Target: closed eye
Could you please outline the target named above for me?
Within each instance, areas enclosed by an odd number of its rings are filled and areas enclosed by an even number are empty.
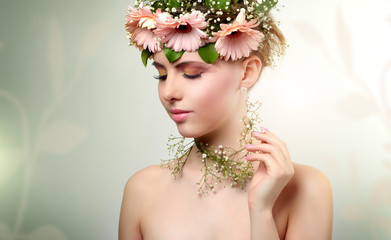
[[[200,78],[201,77],[201,73],[193,75],[189,75],[185,73],[183,74],[185,78],[192,79]],[[152,76],[156,79],[161,80],[166,80],[167,76],[167,73],[166,75],[158,75]]]
[[[189,75],[185,73],[184,72],[184,77],[190,79],[195,79],[201,77],[201,73],[194,75]]]
[[[167,76],[167,74],[165,75],[155,75],[154,78],[160,80],[166,80]]]

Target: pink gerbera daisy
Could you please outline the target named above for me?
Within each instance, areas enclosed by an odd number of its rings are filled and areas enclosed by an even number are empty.
[[[161,44],[157,35],[153,31],[156,27],[156,17],[161,11],[159,8],[156,13],[152,13],[148,7],[136,9],[132,7],[129,7],[129,11],[126,17],[127,21],[125,27],[129,34],[130,41],[138,46],[144,49],[148,47],[149,51],[154,53],[160,51],[161,51]]]
[[[221,30],[216,33],[213,33],[213,36],[218,37],[216,42],[215,47],[221,58],[224,58],[225,62],[231,59],[234,61],[243,57],[248,57],[252,50],[257,50],[260,43],[264,36],[260,31],[251,29],[257,27],[260,23],[255,19],[248,22],[245,19],[245,10],[241,8],[241,10],[234,22],[231,25],[227,24],[220,24]]]
[[[152,13],[150,9],[147,7],[136,9],[132,7],[129,7],[129,9],[128,13],[126,17],[128,23],[132,23],[143,28],[152,29],[156,28],[156,15],[162,11],[159,8],[156,13],[156,14]]]
[[[207,34],[200,30],[205,28],[206,24],[204,16],[200,11],[193,11],[193,12],[182,15],[177,19],[172,18],[169,14],[159,14],[157,18],[157,28],[155,31],[155,33],[163,37],[161,40],[162,43],[166,43],[166,47],[178,52],[183,50],[192,52],[197,50],[197,49],[205,44],[202,39],[207,37]]]
[[[149,51],[154,53],[158,52],[162,50],[161,45],[161,43],[156,35],[153,31],[143,28],[138,28],[133,31],[133,32],[131,36],[131,41],[143,49],[147,49],[147,46]]]

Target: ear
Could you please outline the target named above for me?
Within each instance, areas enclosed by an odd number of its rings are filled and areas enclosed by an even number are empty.
[[[254,55],[251,55],[242,62],[243,76],[241,80],[240,87],[244,87],[248,89],[249,89],[255,84],[259,77],[263,66],[260,58]]]

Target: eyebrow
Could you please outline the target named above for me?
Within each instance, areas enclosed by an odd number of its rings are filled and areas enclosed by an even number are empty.
[[[206,65],[202,63],[197,61],[186,61],[175,65],[174,67],[177,68],[177,69],[189,64],[196,63],[194,64]],[[164,66],[164,65],[158,62],[155,61],[151,64],[154,65],[156,67],[166,68]]]

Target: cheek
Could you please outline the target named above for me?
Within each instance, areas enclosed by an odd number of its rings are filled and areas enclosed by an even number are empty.
[[[163,93],[164,89],[163,85],[159,80],[158,87],[158,96],[161,103],[164,109],[166,109],[167,112],[168,110],[169,106],[169,102],[168,104],[167,102],[164,98],[164,94]]]
[[[162,100],[162,87],[159,81],[158,86],[158,95],[161,102]]]
[[[164,104],[162,97],[162,91],[161,93],[162,89],[161,84],[158,84],[158,93],[159,99],[163,105],[163,102]]]
[[[226,111],[230,112],[229,109],[230,107],[234,107],[236,101],[238,101],[238,90],[237,92],[238,85],[237,81],[232,76],[228,76],[226,75],[220,75],[212,79],[205,79],[207,80],[205,84],[202,88],[202,90],[196,91],[197,96],[200,100],[201,106],[205,109],[210,113],[219,113],[220,116],[222,111]]]

